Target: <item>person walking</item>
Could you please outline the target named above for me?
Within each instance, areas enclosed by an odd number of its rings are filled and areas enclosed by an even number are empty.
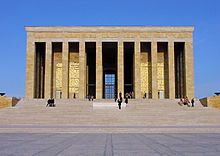
[[[118,104],[120,110],[121,108],[122,98],[121,96],[118,100]]]
[[[192,107],[194,107],[194,98],[191,99]]]

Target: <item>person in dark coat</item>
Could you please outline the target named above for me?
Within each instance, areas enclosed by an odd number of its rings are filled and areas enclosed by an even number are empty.
[[[117,100],[117,96],[116,93],[114,97],[116,103]]]
[[[128,104],[128,96],[126,96],[125,99],[125,103]]]
[[[75,92],[74,91],[73,97],[75,100],[76,96]]]
[[[192,107],[194,107],[194,98],[191,99]]]
[[[122,93],[120,91],[119,93],[119,98],[121,98],[122,97]]]
[[[51,99],[52,105],[52,107],[55,107],[55,103],[54,98]]]
[[[48,106],[51,107],[55,107],[55,103],[53,98],[49,98],[51,99],[48,99],[46,107]]]
[[[49,106],[50,108],[51,99],[48,99],[46,107]]]
[[[118,103],[119,109],[121,109],[122,97],[118,99]]]
[[[93,102],[94,97],[92,93],[91,95],[91,99]]]
[[[146,96],[146,91],[144,94],[144,99],[146,99],[147,95]]]

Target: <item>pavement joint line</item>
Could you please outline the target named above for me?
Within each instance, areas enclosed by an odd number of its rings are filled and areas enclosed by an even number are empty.
[[[209,129],[211,128],[220,129],[220,125],[218,126],[185,126],[63,126],[57,125],[59,126],[54,125],[48,126],[50,125],[0,125],[0,129],[12,129],[17,128],[15,129],[24,128],[37,128],[42,129],[46,128],[57,129],[95,129],[99,128],[104,129],[125,129],[123,128],[132,129],[165,129],[184,129],[191,129],[189,128],[198,129]]]

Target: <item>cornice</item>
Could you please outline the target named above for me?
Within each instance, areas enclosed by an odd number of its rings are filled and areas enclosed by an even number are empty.
[[[193,32],[194,30],[194,26],[25,26],[26,33],[27,32]]]

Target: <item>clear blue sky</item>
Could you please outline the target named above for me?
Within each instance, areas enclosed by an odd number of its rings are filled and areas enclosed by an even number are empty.
[[[0,4],[0,21],[1,19],[0,30],[0,92],[6,92],[8,96],[24,97],[25,93],[25,81],[26,35],[24,26],[62,26],[109,25],[133,25],[156,26],[195,26],[194,39],[194,59],[195,81],[195,93],[196,97],[212,96],[215,91],[220,91],[220,25],[220,0],[165,0],[127,0],[123,1],[117,0],[90,0],[92,1],[83,0],[78,1],[70,0],[2,0]]]

